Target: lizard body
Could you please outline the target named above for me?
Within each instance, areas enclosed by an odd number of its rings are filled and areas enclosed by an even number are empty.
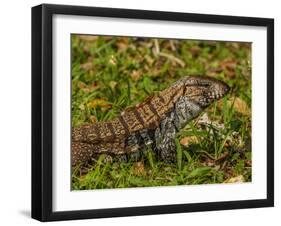
[[[229,88],[225,83],[208,77],[184,77],[176,82],[166,89],[147,99],[142,103],[125,110],[121,115],[109,121],[96,123],[92,125],[83,125],[72,130],[72,165],[87,163],[101,154],[105,154],[111,159],[126,160],[128,155],[134,158],[138,158],[141,150],[150,149],[157,152],[158,157],[166,162],[174,162],[176,159],[176,153],[175,140],[176,132],[183,128],[188,122],[197,116],[208,106],[214,101],[220,99],[228,92]]]

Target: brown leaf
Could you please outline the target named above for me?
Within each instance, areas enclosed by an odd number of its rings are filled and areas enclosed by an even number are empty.
[[[216,77],[219,73],[224,72],[224,74],[228,77],[233,78],[235,75],[235,70],[237,66],[237,62],[235,60],[231,59],[227,59],[223,61],[214,61],[208,68],[207,75],[212,77]]]
[[[83,82],[79,81],[77,85],[80,89],[82,89],[86,88],[86,84]]]
[[[228,158],[229,154],[229,152],[227,152],[223,153],[217,160],[216,158],[216,163],[219,163],[223,161],[227,158]]]
[[[96,123],[97,122],[97,118],[95,116],[91,115],[90,118],[90,119],[92,123]]]
[[[228,104],[231,105],[233,104],[234,109],[238,112],[244,115],[248,115],[250,114],[250,110],[246,102],[243,100],[237,97],[235,98],[233,97],[228,100]]]
[[[223,182],[224,183],[243,183],[245,181],[243,175],[238,175],[240,176],[233,177],[228,179]]]
[[[252,161],[251,160],[247,160],[246,159],[245,164],[247,167],[251,167],[252,165]]]
[[[102,99],[95,99],[91,101],[86,105],[91,108],[95,108],[99,106],[105,108],[111,108],[111,104],[109,104],[106,100]]]
[[[134,163],[134,169],[133,167],[134,173],[135,174],[139,176],[142,176],[146,174],[145,167],[144,168],[144,163],[143,161],[139,161],[139,162]]]
[[[118,49],[119,53],[120,52],[126,51],[129,45],[129,39],[127,38],[119,38],[116,43],[116,45]]]
[[[197,46],[192,46],[189,51],[190,51],[193,57],[197,57],[200,53],[201,52],[201,48]]]
[[[148,55],[144,55],[146,56],[144,57],[146,61],[149,65],[150,66],[152,66],[153,62],[154,64],[154,59]]]
[[[248,115],[252,112],[251,111],[246,102],[240,98],[238,97],[232,97],[227,100],[227,105],[229,108],[233,106],[234,109],[238,112],[244,115]],[[218,107],[221,111],[223,104],[222,106],[222,101],[218,101]]]
[[[242,47],[238,44],[240,43],[235,42],[231,42],[230,44],[234,49],[238,49]]]
[[[199,142],[197,137],[195,136],[187,136],[189,137],[185,137],[180,140],[180,144],[183,144],[181,145],[188,147],[186,146],[190,146],[188,145],[192,143],[197,143]]]
[[[220,63],[220,65],[222,69],[235,70],[236,66],[237,66],[237,62],[233,60],[229,59],[227,60],[225,60]]]
[[[133,80],[136,81],[141,77],[141,71],[139,70],[133,70],[131,74],[130,75]]]
[[[99,84],[98,86],[97,82],[93,82],[90,86],[90,87],[92,90],[97,89],[99,88]]]
[[[91,62],[87,62],[85,63],[80,65],[80,67],[86,71],[88,71],[92,69],[93,67],[93,63]]]
[[[88,41],[96,41],[98,38],[98,36],[90,35],[80,35],[78,36],[81,40]]]

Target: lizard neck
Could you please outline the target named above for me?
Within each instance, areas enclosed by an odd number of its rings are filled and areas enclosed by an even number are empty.
[[[179,99],[176,103],[172,113],[174,118],[174,124],[176,127],[178,131],[186,126],[189,121],[196,117],[201,113],[203,109],[200,106],[193,102],[188,99],[188,97],[184,96],[182,97],[179,98]]]

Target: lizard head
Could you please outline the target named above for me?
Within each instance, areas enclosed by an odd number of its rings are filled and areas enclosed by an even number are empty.
[[[184,83],[184,96],[188,97],[188,99],[196,104],[197,104],[202,108],[204,108],[208,106],[215,101],[220,99],[228,93],[230,89],[228,85],[225,83],[216,79],[208,77],[201,77],[197,76],[199,77],[186,77]]]

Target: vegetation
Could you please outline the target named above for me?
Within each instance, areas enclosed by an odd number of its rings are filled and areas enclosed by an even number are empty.
[[[162,90],[181,77],[188,75],[207,75],[225,81],[232,89],[228,95],[208,108],[196,119],[192,121],[181,131],[177,135],[176,141],[177,147],[177,164],[169,165],[157,160],[152,152],[147,152],[145,158],[138,162],[131,161],[124,163],[105,163],[102,155],[97,162],[85,168],[78,166],[74,167],[72,173],[72,189],[77,190],[107,188],[119,188],[172,185],[222,183],[233,182],[251,182],[251,47],[250,43],[156,39],[100,36],[94,36],[72,35],[72,126],[109,120],[118,115],[127,107],[136,105],[155,92]]]

